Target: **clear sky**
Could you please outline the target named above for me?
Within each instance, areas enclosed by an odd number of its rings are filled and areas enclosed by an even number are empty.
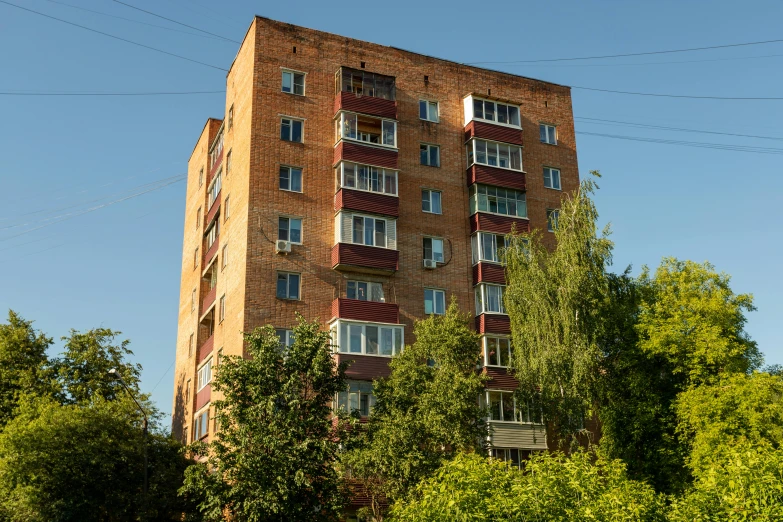
[[[183,227],[186,162],[207,117],[224,117],[223,94],[199,94],[185,96],[59,97],[0,95],[3,204],[0,209],[0,310],[14,309],[53,337],[101,325],[123,331],[143,368],[143,384],[166,414],[171,408]],[[598,169],[603,175],[597,200],[602,220],[613,224],[616,268],[656,266],[664,255],[709,262],[733,276],[734,291],[753,293],[759,310],[750,314],[747,329],[771,363],[783,363],[780,257],[783,222],[783,179],[779,155],[783,152],[783,100],[713,100],[638,96],[574,89],[573,94],[580,172]],[[657,1],[464,2],[460,1],[338,3],[308,0],[276,2],[185,0],[122,0],[126,3],[233,40],[242,41],[253,14],[461,62],[512,61],[621,54],[783,39],[783,2]],[[1,1],[0,13],[0,91],[119,92],[216,91],[225,87],[225,72],[146,49],[9,6]],[[726,97],[783,97],[783,42],[691,52],[593,60],[491,65],[496,69],[568,85],[634,92]],[[227,69],[239,46],[107,0],[6,0],[40,12],[142,44]],[[719,147],[682,145],[682,141],[728,145]],[[583,133],[639,138],[644,142]],[[742,136],[673,130],[689,129]]]

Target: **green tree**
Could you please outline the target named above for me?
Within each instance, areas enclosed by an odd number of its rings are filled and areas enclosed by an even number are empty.
[[[505,295],[505,305],[510,318],[514,349],[513,366],[522,400],[539,402],[554,437],[565,440],[579,429],[584,419],[589,416],[596,399],[595,392],[600,352],[597,336],[604,318],[602,309],[607,293],[606,267],[610,264],[613,245],[608,238],[608,227],[599,235],[596,224],[598,214],[591,197],[597,186],[592,179],[583,180],[575,195],[563,199],[555,227],[556,249],[548,249],[538,231],[512,236],[509,247],[505,251],[507,285]]]
[[[358,481],[368,493],[372,501],[371,512],[378,522],[383,519],[386,501],[401,500],[423,479],[459,452],[485,452],[484,441],[487,435],[484,414],[477,401],[484,379],[476,370],[479,338],[470,328],[469,319],[460,312],[454,299],[445,314],[417,322],[414,328],[416,342],[390,361],[391,375],[387,378],[374,381],[376,404],[366,427],[358,430],[358,435],[342,459],[352,478]]]
[[[53,340],[32,327],[32,321],[27,321],[12,310],[8,310],[8,323],[0,324],[0,430],[10,421],[21,397],[26,394],[51,395],[54,389],[54,379],[49,369],[47,351]]]
[[[300,316],[294,330],[295,342],[283,351],[273,327],[261,328],[246,336],[248,358],[228,357],[223,359],[212,382],[212,391],[223,394],[223,399],[215,402],[219,430],[214,440],[206,445],[194,445],[193,450],[208,460],[191,466],[186,472],[186,481],[180,493],[197,498],[204,521],[223,521],[228,513],[232,520],[253,522],[301,520],[316,521],[338,520],[345,500],[335,466],[342,427],[330,418],[332,401],[336,393],[345,389],[344,367],[337,367],[333,359],[329,334],[321,330],[318,322],[307,322]]]
[[[418,486],[418,494],[408,502],[395,504],[390,517],[393,522],[423,522],[448,520],[461,522],[494,521],[547,522],[552,521],[589,522],[656,522],[665,520],[663,500],[649,485],[628,479],[621,461],[607,459],[600,454],[577,451],[568,456],[557,453],[543,453],[535,455],[526,463],[524,470],[509,469],[504,464],[490,461],[477,455],[460,455],[448,463]]]

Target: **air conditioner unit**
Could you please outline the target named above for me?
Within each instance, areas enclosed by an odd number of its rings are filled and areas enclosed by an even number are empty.
[[[437,263],[435,260],[431,259],[424,259],[424,268],[427,269],[433,269],[437,268]]]
[[[275,245],[275,249],[276,253],[286,253],[286,254],[291,252],[291,242],[284,240],[277,240]]]

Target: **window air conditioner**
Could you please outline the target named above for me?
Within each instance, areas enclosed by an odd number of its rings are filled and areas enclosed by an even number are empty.
[[[433,269],[437,268],[437,263],[435,260],[431,259],[424,259],[424,268],[427,269]]]
[[[275,249],[276,253],[291,253],[291,242],[284,240],[277,240],[275,245]]]

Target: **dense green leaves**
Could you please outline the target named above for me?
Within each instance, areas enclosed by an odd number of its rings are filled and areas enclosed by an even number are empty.
[[[182,494],[198,500],[204,521],[223,521],[226,513],[231,513],[232,521],[249,522],[303,520],[328,521],[338,520],[344,500],[335,466],[342,426],[330,418],[332,398],[345,387],[344,368],[336,367],[331,351],[329,333],[320,330],[319,322],[307,322],[299,316],[299,323],[294,329],[295,342],[285,350],[281,349],[279,340],[272,327],[261,328],[246,336],[248,358],[226,357],[218,367],[212,383],[213,391],[223,394],[223,399],[215,402],[219,430],[214,441],[204,446],[196,445],[193,450],[208,459],[188,469]]]

